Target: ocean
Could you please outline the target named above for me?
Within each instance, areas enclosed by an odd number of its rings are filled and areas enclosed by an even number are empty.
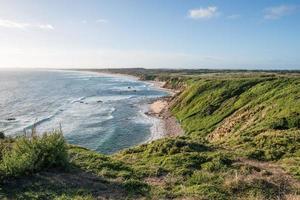
[[[96,73],[92,72],[53,70],[8,70],[0,72],[0,131],[12,136],[21,135],[26,131],[30,131],[34,124],[38,133],[42,133],[56,129],[61,126],[64,136],[69,143],[79,145],[102,153],[109,154],[116,152],[122,149],[142,143],[153,138],[153,133],[158,126],[159,120],[144,114],[148,107],[147,104],[155,98],[168,95],[168,93],[155,87],[149,83],[144,82],[128,77]]]

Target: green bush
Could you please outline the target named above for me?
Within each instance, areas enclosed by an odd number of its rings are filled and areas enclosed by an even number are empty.
[[[46,133],[41,136],[23,137],[16,138],[15,142],[12,144],[11,148],[7,149],[3,152],[2,161],[0,164],[0,171],[7,177],[15,177],[28,174],[42,170],[46,168],[57,167],[64,168],[68,165],[68,161],[67,146],[64,137],[60,131],[55,131],[51,133]]]
[[[144,195],[148,193],[150,190],[150,186],[147,184],[138,180],[134,179],[129,179],[124,182],[124,188],[131,194],[144,194]]]
[[[288,117],[284,117],[277,120],[271,124],[271,128],[277,130],[284,130],[294,128],[300,128],[300,117],[299,113],[295,114],[294,114]]]
[[[210,172],[215,172],[225,170],[229,167],[230,167],[233,162],[229,157],[228,155],[218,154],[214,155],[213,155],[211,160],[210,161],[205,163],[202,165],[203,169],[204,169]]]

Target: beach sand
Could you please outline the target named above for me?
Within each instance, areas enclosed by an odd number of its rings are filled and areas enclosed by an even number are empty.
[[[150,107],[150,111],[155,114],[160,114],[163,110],[165,108],[168,106],[168,102],[165,100],[157,100],[151,104]]]
[[[164,137],[174,137],[185,134],[184,133],[184,132],[177,120],[171,113],[169,109],[169,105],[171,100],[171,97],[165,97],[157,99],[153,102],[150,106],[149,112],[145,113],[151,116],[154,116],[160,119],[161,121],[159,129],[161,129],[160,132],[162,132]]]

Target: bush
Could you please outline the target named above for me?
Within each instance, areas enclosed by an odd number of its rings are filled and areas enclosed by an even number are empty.
[[[145,183],[135,179],[129,179],[124,182],[124,188],[131,194],[133,194],[137,195],[139,194],[143,195],[147,194],[150,190],[150,186]]]
[[[220,171],[225,170],[229,167],[230,167],[233,162],[230,158],[229,155],[224,154],[215,154],[217,155],[213,155],[213,157],[211,161],[207,162],[202,165],[203,169],[208,170],[210,172],[216,172]]]
[[[299,113],[294,113],[290,115],[292,116],[286,117],[285,117],[278,119],[274,122],[271,124],[271,128],[277,130],[284,130],[294,128],[300,128],[300,117]]]
[[[64,168],[68,165],[68,161],[67,146],[63,136],[60,131],[55,131],[51,133],[46,133],[41,136],[23,137],[16,138],[16,139],[11,148],[6,150],[3,152],[2,161],[0,164],[0,171],[7,177],[15,177],[28,174],[42,170],[47,168],[56,167]]]
[[[279,185],[265,179],[253,177],[249,178],[241,177],[239,179],[235,180],[233,179],[228,181],[226,186],[227,190],[231,196],[235,199],[284,199],[283,196],[287,191],[288,193],[289,186],[283,187],[279,184]]]

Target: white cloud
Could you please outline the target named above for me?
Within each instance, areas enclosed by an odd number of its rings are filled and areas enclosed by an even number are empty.
[[[277,6],[266,8],[264,11],[265,15],[264,16],[265,19],[273,20],[278,19],[284,16],[291,14],[295,11],[297,7],[296,6],[288,5],[279,5],[281,6]]]
[[[189,17],[195,19],[208,19],[218,16],[218,8],[214,6],[210,6],[206,8],[202,8],[189,10]]]
[[[101,23],[105,24],[109,22],[108,21],[107,19],[97,19],[96,21],[97,23]]]
[[[30,28],[34,28],[46,30],[54,30],[54,27],[52,25],[48,24],[37,24],[23,23],[10,20],[2,19],[0,19],[0,27],[8,28],[23,29]]]

